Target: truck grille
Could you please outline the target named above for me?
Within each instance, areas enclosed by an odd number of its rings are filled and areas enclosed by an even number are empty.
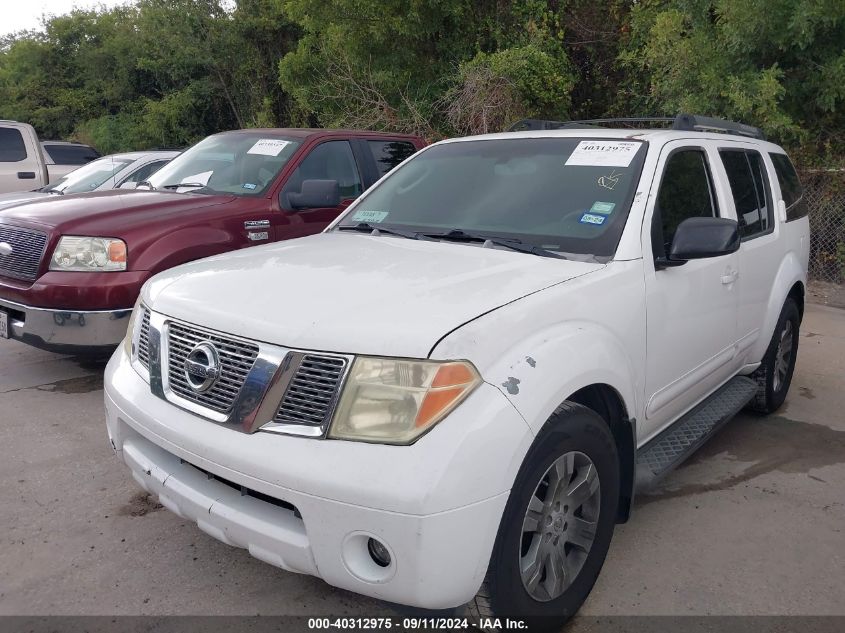
[[[149,350],[150,318],[150,310],[146,308],[142,308],[142,317],[138,345],[138,359],[143,366],[148,370],[150,365]]]
[[[170,322],[167,329],[167,337],[169,354],[168,363],[168,376],[170,389],[179,396],[214,411],[225,414],[230,412],[258,355],[259,349],[258,345],[219,334],[193,326]],[[197,344],[202,342],[210,342],[217,348],[221,366],[221,374],[215,384],[207,391],[198,393],[189,386],[184,374],[186,358]]]
[[[347,362],[344,358],[307,354],[303,358],[297,371],[290,383],[274,420],[276,423],[321,426],[328,421],[333,409]]]
[[[45,233],[38,231],[4,224],[0,224],[0,243],[6,243],[12,247],[12,253],[8,255],[0,255],[0,275],[26,281],[34,281],[37,276],[40,263],[44,253],[47,237]]]

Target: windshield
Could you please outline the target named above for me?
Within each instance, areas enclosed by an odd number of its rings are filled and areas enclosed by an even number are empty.
[[[239,132],[211,136],[185,151],[149,178],[148,183],[156,189],[168,189],[180,192],[205,194],[222,193],[246,196],[262,194],[267,190],[300,144],[298,140],[269,135],[265,132],[245,133]]]
[[[340,223],[341,227],[362,224],[385,228],[396,227],[427,234],[443,234],[456,230],[485,237],[515,240],[550,251],[608,257],[613,255],[624,227],[646,151],[644,142],[633,140],[568,138],[513,138],[513,139],[465,141],[435,146],[420,153],[366,195]]]
[[[103,157],[87,164],[71,172],[56,182],[42,189],[48,192],[53,191],[68,194],[89,192],[95,190],[135,160],[126,158]]]

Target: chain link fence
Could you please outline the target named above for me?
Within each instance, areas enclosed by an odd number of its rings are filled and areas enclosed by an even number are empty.
[[[811,229],[811,245],[809,262],[810,292],[820,302],[845,307],[845,171],[840,170],[818,171],[804,171],[801,175],[805,199],[808,206]]]
[[[808,206],[811,229],[811,248],[809,266],[809,276],[815,280],[839,284],[845,281],[845,171],[813,171],[803,173],[804,196]]]

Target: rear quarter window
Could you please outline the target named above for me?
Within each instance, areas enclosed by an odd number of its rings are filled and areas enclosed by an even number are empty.
[[[14,128],[0,128],[0,162],[19,162],[27,159],[27,153],[23,137],[20,131]]]
[[[99,157],[99,154],[93,149],[87,146],[45,144],[43,148],[55,164],[60,165],[84,165]]]
[[[803,188],[796,172],[789,158],[785,154],[771,153],[769,155],[772,161],[780,187],[782,198],[786,206],[787,216],[787,222],[808,216],[808,208],[804,199]]]
[[[380,177],[383,176],[406,159],[416,153],[416,148],[412,143],[404,141],[391,141],[369,140],[368,145],[373,155]]]

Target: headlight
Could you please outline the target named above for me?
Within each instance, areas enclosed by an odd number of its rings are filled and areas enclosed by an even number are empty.
[[[125,353],[130,360],[134,360],[134,354],[133,345],[136,323],[140,312],[141,300],[140,295],[135,304],[128,323],[127,332],[123,344]]]
[[[396,444],[410,444],[440,421],[472,392],[482,381],[472,364],[465,361],[439,362],[435,361],[358,357],[353,363],[328,435],[333,438]]]
[[[111,238],[70,236],[62,236],[51,258],[50,270],[55,271],[121,271],[126,270],[127,262],[127,250],[125,242],[119,239]]]

